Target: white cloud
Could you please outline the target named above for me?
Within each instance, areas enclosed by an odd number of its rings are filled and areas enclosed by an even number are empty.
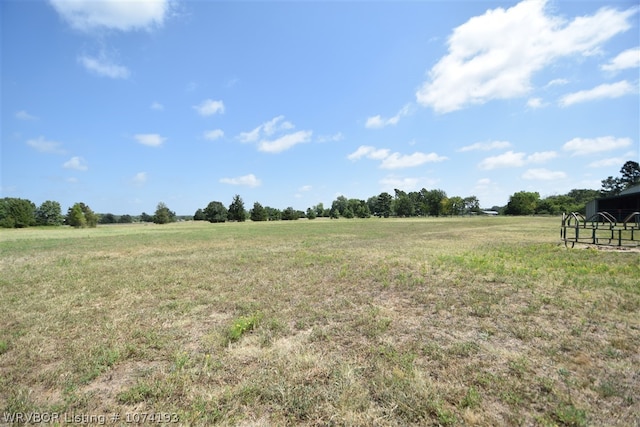
[[[276,117],[269,121],[262,124],[262,130],[266,136],[270,136],[274,134],[278,131],[289,130],[294,128],[294,125],[290,122],[284,121],[284,116],[281,115]]]
[[[232,185],[236,185],[245,186],[253,188],[261,185],[261,181],[252,174],[247,175],[234,178],[223,178],[219,180],[219,182]]]
[[[544,107],[546,105],[541,98],[530,98],[527,102],[527,106],[533,109],[536,109]]]
[[[344,135],[340,132],[335,133],[337,134],[329,135],[321,135],[317,137],[316,141],[320,143],[331,142],[336,142],[340,141],[344,139]]]
[[[134,137],[138,143],[149,146],[156,147],[161,146],[167,138],[163,137],[158,134],[135,134]]]
[[[567,142],[563,146],[563,150],[566,151],[572,152],[572,156],[586,155],[609,151],[630,146],[633,141],[629,138],[616,138],[612,136],[603,136],[605,137],[591,138],[575,138]]]
[[[479,142],[466,146],[462,147],[456,151],[459,152],[476,151],[487,151],[497,149],[502,149],[511,147],[511,143],[507,141],[492,141],[490,142]]]
[[[619,82],[610,84],[603,84],[591,89],[568,94],[562,97],[559,102],[561,106],[566,107],[577,103],[606,98],[617,98],[629,94],[637,93],[638,89],[625,80]]]
[[[402,155],[399,153],[395,152],[384,159],[380,166],[383,169],[396,169],[416,167],[426,163],[440,162],[448,159],[446,157],[437,155],[436,153],[429,153],[429,154],[418,152],[408,155]]]
[[[523,179],[528,180],[543,180],[547,181],[563,179],[567,176],[565,172],[559,171],[552,171],[545,169],[528,169],[522,176]]]
[[[360,146],[356,151],[348,155],[346,159],[353,160],[357,160],[363,157],[376,160],[381,160],[389,156],[391,150],[385,149],[377,149],[371,146]]]
[[[204,134],[204,138],[211,141],[216,140],[223,137],[225,135],[224,134],[223,130],[219,129],[214,129],[216,130],[205,131]]]
[[[147,182],[148,178],[148,176],[146,172],[139,172],[132,177],[132,182],[136,185],[142,185]]]
[[[296,128],[291,122],[284,120],[284,116],[281,115],[261,124],[249,132],[243,132],[238,135],[237,139],[244,143],[258,142],[257,146],[259,151],[274,153],[282,152],[298,144],[310,142],[313,131],[306,130],[288,133],[286,131]],[[275,138],[267,138],[275,135],[280,135]]]
[[[18,119],[27,121],[31,120],[35,120],[38,118],[37,117],[30,114],[26,111],[25,110],[21,110],[16,113],[15,116]]]
[[[614,36],[631,28],[631,17],[637,13],[637,7],[621,11],[609,8],[601,8],[594,15],[578,17],[569,22],[559,16],[553,16],[546,8],[548,0],[525,0],[508,9],[498,8],[486,11],[484,15],[473,17],[455,29],[447,41],[449,52],[431,68],[428,79],[416,93],[416,99],[420,104],[430,107],[437,113],[446,113],[458,110],[474,104],[483,104],[494,99],[510,99],[523,96],[530,92],[532,75],[562,57],[578,54],[589,55],[598,50],[602,44]]]
[[[549,82],[545,87],[546,88],[568,84],[570,82],[566,79],[562,79],[558,78],[560,79],[554,79]]]
[[[86,162],[83,158],[76,156],[74,156],[66,162],[63,165],[64,168],[69,169],[84,171],[88,170],[88,165],[87,167]]]
[[[536,152],[528,156],[527,157],[527,162],[530,163],[543,163],[548,161],[557,157],[559,155],[554,151],[547,151],[545,152]]]
[[[312,131],[298,131],[298,132],[287,134],[271,141],[267,140],[261,140],[258,146],[258,150],[263,152],[276,153],[284,151],[298,144],[309,142],[312,135]]]
[[[499,155],[486,158],[479,163],[478,167],[483,170],[491,170],[500,168],[521,167],[529,163],[543,163],[557,157],[556,151],[536,152],[528,156],[523,152],[517,152],[509,151]]]
[[[367,118],[365,125],[366,128],[377,129],[385,127],[391,125],[395,125],[399,122],[400,118],[409,114],[410,112],[410,104],[406,104],[395,116],[387,119],[383,118],[379,115],[374,116]]]
[[[40,152],[46,153],[50,153],[63,154],[64,152],[59,142],[47,140],[42,136],[34,139],[30,139],[26,141],[26,144]]]
[[[623,164],[624,164],[626,158],[621,157],[617,157],[615,158],[611,158],[603,159],[589,163],[587,167],[594,168],[611,167],[615,166],[619,166]]]
[[[427,153],[418,152],[408,155],[403,155],[397,152],[391,153],[389,149],[380,149],[370,146],[360,146],[356,151],[348,155],[347,159],[354,161],[364,157],[373,160],[381,160],[380,168],[385,169],[397,169],[415,167],[427,163],[445,161],[447,157],[437,155],[436,153]]]
[[[605,71],[609,71],[613,72],[625,69],[632,68],[636,68],[640,67],[640,46],[635,48],[629,49],[622,52],[614,58],[608,63],[601,66],[601,69]]]
[[[299,188],[300,193],[301,192],[307,192],[312,190],[312,186],[310,185],[305,185]]]
[[[123,31],[137,30],[139,29],[150,30],[156,27],[161,27],[170,11],[172,2],[167,0],[124,1],[120,0],[76,0],[72,1],[66,0],[50,0],[51,4],[57,12],[72,28],[82,31],[88,32],[98,29],[111,29]]]
[[[164,105],[158,102],[153,102],[150,107],[153,110],[160,111],[164,110]]]
[[[516,153],[509,151],[500,155],[499,155],[486,158],[479,163],[479,168],[485,170],[491,170],[499,168],[512,167],[520,167],[525,165],[526,161],[526,154],[522,152]]]
[[[280,115],[270,120],[259,125],[259,126],[248,132],[243,132],[239,134],[238,139],[242,142],[255,142],[264,136],[270,136],[276,133],[276,132],[289,130],[294,128],[294,125],[290,122],[284,121],[284,116]]]
[[[209,116],[214,115],[218,113],[224,113],[225,109],[223,101],[219,101],[207,99],[200,104],[192,107],[201,115],[204,116]]]
[[[112,78],[115,79],[126,79],[129,77],[130,73],[127,67],[116,64],[112,62],[103,54],[98,57],[92,57],[84,55],[78,57],[78,62],[84,66],[89,71],[99,76]]]

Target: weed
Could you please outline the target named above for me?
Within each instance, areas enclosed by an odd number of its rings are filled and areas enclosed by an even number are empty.
[[[260,313],[249,316],[243,316],[236,319],[233,323],[227,330],[226,335],[227,343],[233,343],[237,341],[246,333],[256,328],[262,317]]]

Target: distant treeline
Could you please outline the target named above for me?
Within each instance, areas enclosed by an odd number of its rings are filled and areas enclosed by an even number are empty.
[[[408,217],[478,215],[488,210],[508,215],[559,214],[563,212],[584,212],[586,203],[598,197],[601,193],[596,190],[572,190],[565,195],[551,196],[541,199],[537,192],[518,192],[512,195],[507,206],[494,206],[489,209],[481,209],[477,197],[473,196],[463,198],[458,196],[448,197],[444,191],[439,189],[408,192],[396,189],[394,195],[384,192],[365,200],[338,196],[328,208],[322,202],[303,211],[288,207],[283,210],[265,206],[256,201],[251,209],[246,210],[242,199],[239,195],[235,195],[230,205],[226,206],[221,201],[212,201],[205,207],[196,211],[193,216],[186,215],[178,216],[161,201],[152,215],[143,212],[139,215],[115,215],[111,213],[97,214],[84,202],[75,203],[64,215],[59,202],[48,200],[37,206],[28,199],[6,197],[0,200],[0,227],[9,228],[20,228],[32,226],[56,226],[67,225],[75,227],[95,227],[99,224],[120,224],[144,222],[161,224],[185,220],[198,220],[214,222],[294,220],[302,218],[313,219],[320,217],[333,218]]]
[[[205,207],[196,211],[193,216],[178,216],[163,202],[159,202],[153,216],[144,212],[137,216],[128,215],[96,214],[86,203],[76,203],[63,215],[59,202],[47,200],[37,207],[30,200],[17,198],[0,198],[0,228],[21,228],[31,226],[54,226],[67,225],[75,227],[95,227],[99,224],[150,222],[161,224],[183,220],[198,220],[214,222],[243,221],[249,219],[253,221],[293,220],[301,218],[314,219],[318,217],[338,218],[407,217],[476,215],[488,212],[510,215],[530,215],[541,214],[556,215],[566,212],[585,213],[586,203],[599,197],[616,195],[628,188],[640,184],[640,164],[628,160],[621,169],[619,178],[610,176],[602,181],[602,190],[574,189],[563,195],[555,195],[541,199],[538,192],[519,191],[513,194],[506,206],[494,206],[487,210],[480,209],[478,197],[472,196],[463,198],[458,196],[448,197],[444,190],[438,189],[407,192],[395,188],[394,195],[384,192],[364,200],[338,196],[328,208],[322,202],[303,211],[288,207],[282,210],[262,205],[257,201],[248,212],[240,195],[235,195],[229,207],[218,201],[212,201]]]

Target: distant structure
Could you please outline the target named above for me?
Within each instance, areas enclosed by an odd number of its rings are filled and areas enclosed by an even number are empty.
[[[618,195],[594,200],[587,204],[585,217],[578,213],[562,214],[561,238],[565,244],[573,247],[576,243],[624,247],[640,247],[640,185],[636,185],[625,190]]]
[[[588,219],[596,216],[597,212],[606,212],[615,218],[617,222],[623,222],[627,217],[635,212],[640,212],[640,184],[628,188],[615,196],[597,199],[590,202],[586,205],[586,218]]]

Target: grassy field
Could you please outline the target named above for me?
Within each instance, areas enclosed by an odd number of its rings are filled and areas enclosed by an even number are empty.
[[[6,414],[48,412],[89,416],[121,414],[120,422],[142,420],[148,413],[175,414],[181,425],[489,425],[640,425],[640,256],[637,252],[566,248],[559,243],[560,218],[371,219],[365,220],[328,220],[252,223],[105,226],[94,229],[35,229],[0,230],[0,411]]]

